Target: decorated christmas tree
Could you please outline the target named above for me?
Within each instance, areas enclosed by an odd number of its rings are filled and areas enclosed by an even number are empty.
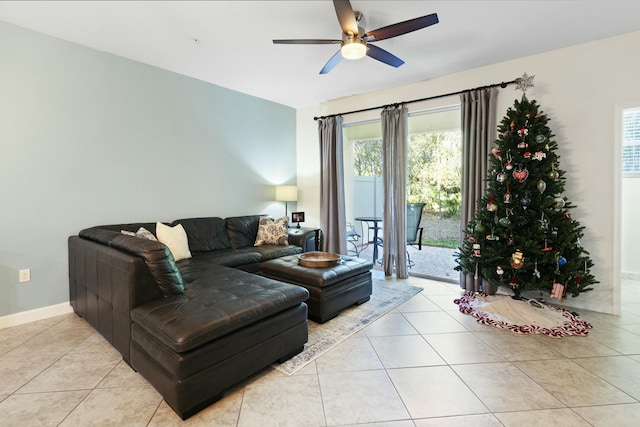
[[[589,291],[597,281],[590,272],[593,263],[581,245],[584,228],[568,212],[575,207],[563,194],[566,174],[559,167],[558,144],[547,124],[549,120],[535,101],[528,100],[524,91],[533,83],[518,81],[524,95],[510,107],[498,127],[499,134],[491,153],[486,193],[477,202],[477,209],[473,219],[466,225],[464,239],[457,255],[457,270],[473,275],[481,281],[511,287],[517,300],[524,291],[539,291],[560,300],[566,295],[578,296],[582,292]]]

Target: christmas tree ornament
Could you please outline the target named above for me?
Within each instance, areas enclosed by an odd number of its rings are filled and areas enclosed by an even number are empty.
[[[522,128],[518,130],[518,134],[524,141],[524,139],[528,134],[528,129],[526,127],[522,127]]]
[[[537,184],[536,186],[538,191],[542,194],[546,189],[547,186],[545,181],[541,179],[540,179]]]
[[[527,168],[526,167],[522,168],[521,164],[517,169],[515,169],[513,173],[513,177],[519,181],[521,183],[525,181],[528,177],[529,176],[529,172]]]
[[[501,172],[497,174],[496,179],[499,183],[501,183],[505,182],[507,178],[507,174],[503,172]]]
[[[531,154],[532,155],[530,151],[526,151],[523,155],[524,158],[527,159],[531,158]]]
[[[504,273],[504,271],[501,266],[498,266],[496,269],[496,274],[499,274],[497,275],[502,276]]]
[[[533,154],[533,159],[535,160],[542,161],[545,157],[546,159],[546,153],[542,151],[536,151],[534,155]]]
[[[493,147],[491,151],[495,158],[500,160],[502,159],[501,154],[501,152],[499,148],[497,147]]]
[[[511,170],[513,169],[513,165],[512,165],[511,161],[508,160],[505,164],[504,166],[506,170]]]
[[[498,207],[498,206],[495,202],[495,195],[494,197],[492,194],[491,199],[487,204],[487,210],[491,212],[493,212],[497,211]]]
[[[536,135],[535,139],[536,143],[544,143],[546,139],[547,138],[543,135]]]
[[[556,253],[555,260],[556,258],[556,263],[558,266],[562,266],[566,265],[567,261],[564,257],[559,254],[561,253]]]
[[[513,121],[511,121],[510,125],[510,129],[513,130],[514,130],[515,126],[515,122]]]
[[[499,219],[499,224],[504,227],[507,227],[511,225],[511,220],[508,218],[510,217],[503,217]]]
[[[580,286],[581,280],[581,274],[579,270],[576,270],[576,273],[575,282],[577,286]],[[586,265],[585,266],[586,268]]]
[[[503,199],[505,204],[510,204],[511,202],[511,194],[509,189],[509,185],[507,183],[506,189],[506,193],[505,191],[504,197]]]
[[[538,263],[536,259],[534,266],[533,276],[535,276],[538,280],[541,276],[541,275],[538,269]]]
[[[554,199],[553,208],[557,210],[561,210],[565,205],[565,201],[564,199],[560,197],[557,197]]]
[[[523,268],[522,267],[524,263],[524,257],[523,253],[519,250],[516,250],[512,255],[511,260],[511,264],[512,268],[517,269]]]
[[[534,86],[533,79],[534,81],[535,75],[529,76],[525,72],[523,75],[515,80],[516,84],[516,90],[521,90],[525,92],[530,88]],[[523,97],[524,99],[524,94]]]
[[[495,235],[492,231],[492,234],[490,234],[486,236],[486,240],[491,241],[497,241],[499,240],[499,236]]]
[[[518,142],[517,148],[522,149],[524,149],[528,147],[528,145],[524,140],[519,143]]]
[[[541,252],[548,252],[554,249],[552,248],[554,247],[548,246],[548,242],[546,238],[544,241],[544,246],[541,250]]]
[[[551,170],[548,174],[547,176],[551,179],[554,180],[558,178],[559,177],[559,173],[555,170]]]
[[[530,206],[532,202],[531,198],[526,195],[520,199],[520,202],[524,209],[526,210],[528,206]]]
[[[480,244],[476,243],[474,243],[472,247],[473,249],[473,256],[478,258],[481,257],[481,248]]]
[[[550,298],[556,298],[560,301],[562,301],[565,287],[561,284],[556,282],[554,282],[552,288],[550,296]]]

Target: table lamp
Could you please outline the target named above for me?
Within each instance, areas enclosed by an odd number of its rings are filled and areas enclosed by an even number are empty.
[[[285,216],[289,217],[288,216],[288,210],[287,203],[290,201],[297,201],[297,186],[287,185],[280,185],[275,187],[275,201],[285,201]]]

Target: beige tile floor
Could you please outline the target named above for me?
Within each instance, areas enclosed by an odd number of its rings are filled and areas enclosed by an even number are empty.
[[[459,293],[458,286],[410,277],[409,281],[425,290],[290,377],[270,367],[230,390],[223,399],[183,423],[150,385],[123,362],[116,351],[77,315],[67,315],[0,330],[0,426],[262,426],[375,426],[379,427],[488,426],[638,426],[640,411],[640,282],[623,282],[623,310],[620,317],[583,311],[579,315],[595,325],[589,337],[549,338],[545,336],[523,336],[476,323],[471,317],[458,312],[453,300]],[[373,272],[381,280],[380,271]]]

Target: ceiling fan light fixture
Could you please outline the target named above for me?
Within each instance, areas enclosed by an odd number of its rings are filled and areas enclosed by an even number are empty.
[[[353,60],[360,59],[366,55],[367,48],[365,43],[363,40],[355,39],[354,40],[344,43],[341,48],[341,52],[342,56],[346,59]]]

